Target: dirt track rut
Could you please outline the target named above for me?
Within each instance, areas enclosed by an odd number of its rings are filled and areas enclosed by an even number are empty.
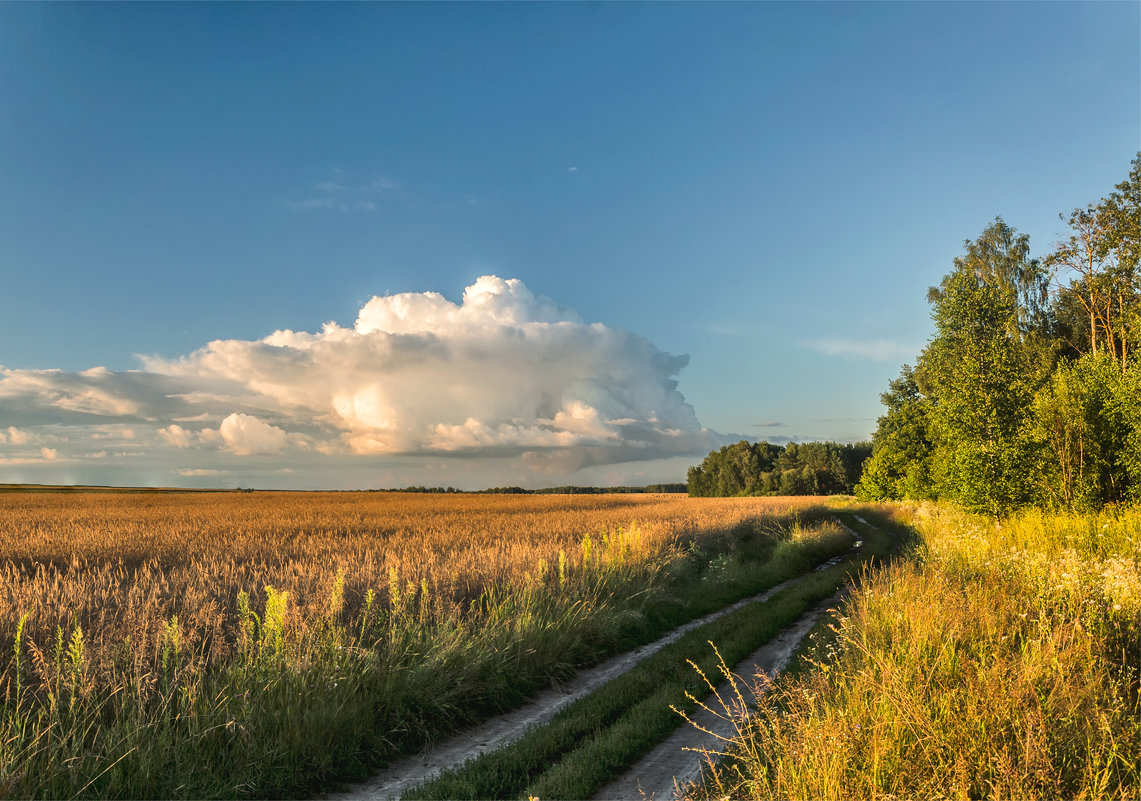
[[[599,801],[641,799],[670,800],[676,796],[675,790],[698,780],[706,760],[705,752],[715,755],[722,750],[723,741],[736,732],[722,701],[737,713],[738,704],[731,684],[727,679],[717,687],[716,697],[712,694],[703,701],[709,709],[699,709],[690,719],[694,725],[684,724],[618,779],[602,789],[594,798]],[[770,679],[785,669],[796,650],[812,628],[829,610],[835,608],[844,598],[840,591],[815,607],[733,668],[739,686],[748,698],[748,689],[762,672]]]

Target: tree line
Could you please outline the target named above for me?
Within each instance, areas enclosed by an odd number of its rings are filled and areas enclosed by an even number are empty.
[[[1141,152],[1126,177],[1106,198],[1060,217],[1068,226],[1068,236],[1042,259],[1031,259],[1029,239],[997,217],[953,264],[939,286],[928,291],[936,332],[911,366],[906,365],[881,397],[886,410],[872,439],[872,452],[855,492],[864,499],[948,498],[972,510],[1001,515],[1031,504],[1078,510],[1141,499],[1141,273],[1138,268],[1141,226]]]
[[[790,443],[784,446],[763,442],[751,443],[743,441],[712,451],[700,465],[689,468],[687,476],[688,495],[698,497],[766,495],[818,495],[851,494],[860,477],[861,466],[873,450],[869,443],[845,444],[830,442]]]

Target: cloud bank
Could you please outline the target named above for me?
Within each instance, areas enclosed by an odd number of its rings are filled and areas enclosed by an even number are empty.
[[[9,423],[0,450],[28,450],[6,455],[44,459],[48,445],[58,461],[84,458],[116,446],[138,448],[178,476],[211,476],[249,461],[314,466],[333,460],[367,465],[370,459],[432,456],[453,459],[509,459],[531,471],[564,476],[586,467],[703,454],[722,439],[702,426],[677,387],[677,377],[689,358],[665,353],[641,336],[599,323],[585,323],[577,313],[529,290],[520,280],[483,276],[466,288],[458,304],[433,291],[372,297],[349,328],[330,321],[317,333],[281,329],[259,340],[217,340],[181,358],[144,357],[142,371],[113,372],[99,367],[76,373],[53,370],[0,370],[0,409]]]

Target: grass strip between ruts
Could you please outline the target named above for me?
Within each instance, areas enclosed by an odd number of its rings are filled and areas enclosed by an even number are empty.
[[[766,601],[749,605],[690,632],[589,695],[560,711],[550,722],[527,733],[520,740],[475,759],[407,792],[404,799],[442,799],[461,798],[498,799],[536,796],[543,799],[588,798],[684,722],[670,707],[671,703],[689,714],[696,706],[684,696],[687,691],[699,698],[708,692],[703,680],[686,660],[692,660],[709,676],[717,674],[718,658],[708,644],[713,642],[728,665],[735,664],[793,622],[814,604],[832,595],[842,584],[853,579],[860,566],[890,553],[897,539],[879,530],[859,523],[848,514],[840,513],[848,525],[861,531],[866,543],[860,553],[829,569],[809,574]]]

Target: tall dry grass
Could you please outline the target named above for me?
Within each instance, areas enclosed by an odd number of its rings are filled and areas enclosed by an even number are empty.
[[[1055,515],[1036,511],[1002,522],[965,514],[940,504],[898,508],[895,513],[922,533],[923,545],[913,560],[887,568],[852,597],[828,642],[813,658],[817,668],[778,685],[759,701],[758,713],[738,720],[739,736],[727,749],[728,758],[696,795],[759,798],[923,797],[994,798],[1077,798],[1136,797],[1141,790],[1141,509],[1113,510],[1091,515]]]
[[[514,703],[550,676],[564,676],[646,625],[646,610],[670,603],[668,588],[695,570],[694,557],[733,552],[745,539],[769,553],[788,535],[788,515],[807,509],[809,499],[693,499],[665,496],[475,496],[372,494],[54,495],[0,494],[0,654],[9,654],[0,686],[5,702],[0,728],[0,795],[221,796],[293,793],[330,775],[367,768],[367,754],[390,753]]]

